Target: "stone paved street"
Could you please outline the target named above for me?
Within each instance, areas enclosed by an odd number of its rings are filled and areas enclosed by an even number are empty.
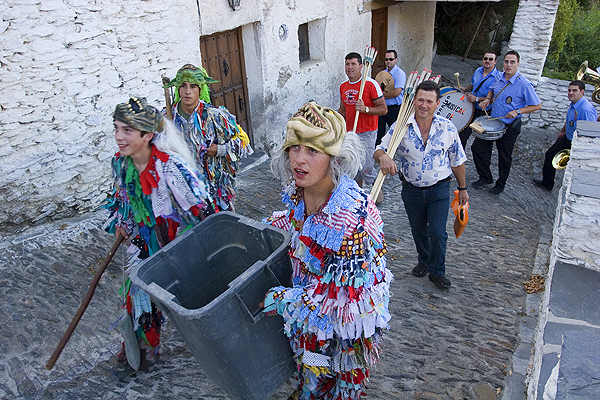
[[[555,131],[541,129],[531,130],[524,126],[515,151],[515,160],[505,193],[495,197],[485,190],[470,190],[470,221],[464,234],[457,240],[452,233],[453,214],[448,223],[447,273],[453,285],[449,292],[440,291],[426,278],[412,277],[411,270],[417,259],[407,220],[399,195],[400,183],[397,177],[388,178],[384,186],[385,201],[381,206],[389,252],[388,265],[395,275],[390,306],[393,318],[383,344],[384,350],[380,363],[373,369],[368,391],[368,399],[500,399],[513,367],[511,363],[513,353],[520,343],[519,326],[524,317],[535,317],[537,310],[525,306],[526,295],[522,284],[531,274],[542,230],[551,228],[555,212],[557,191],[548,193],[531,185],[532,172],[539,172],[543,153],[554,138]],[[89,307],[53,370],[47,371],[44,366],[76,311],[101,260],[113,243],[113,238],[98,229],[103,217],[101,212],[32,229],[18,236],[5,238],[0,244],[0,317],[0,399],[227,399],[226,395],[205,377],[185,343],[170,322],[163,327],[163,346],[160,361],[147,372],[119,381],[110,373],[120,344],[119,334],[108,326],[119,317],[118,289],[122,281],[125,258],[122,248],[105,273]],[[258,220],[282,206],[279,199],[280,184],[271,176],[267,162],[262,162],[258,153],[256,165],[240,173],[238,213]],[[292,389],[290,383],[279,390],[272,399],[286,400]],[[472,161],[467,161],[467,183],[477,180]]]

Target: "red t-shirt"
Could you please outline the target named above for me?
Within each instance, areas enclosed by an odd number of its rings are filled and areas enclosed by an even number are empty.
[[[340,85],[340,96],[345,108],[346,116],[346,130],[349,131],[353,128],[356,110],[355,105],[360,89],[361,79],[354,83],[350,83],[348,79]],[[374,107],[375,105],[373,101],[383,96],[383,93],[378,83],[373,79],[368,77],[365,83],[362,99],[366,107]],[[361,113],[359,115],[356,133],[361,133],[378,130],[378,116]]]

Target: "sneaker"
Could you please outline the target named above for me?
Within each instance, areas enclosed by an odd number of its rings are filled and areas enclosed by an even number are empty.
[[[477,181],[471,183],[471,186],[475,188],[479,188],[485,185],[493,183],[493,180],[480,177]]]
[[[413,275],[418,277],[422,277],[426,275],[428,273],[428,269],[427,268],[424,264],[420,263],[415,266],[412,272]]]
[[[495,185],[490,191],[490,193],[494,195],[498,195],[503,192],[504,189],[497,185]]]
[[[376,205],[380,205],[384,200],[384,196],[382,191],[380,190],[377,197],[375,201]]]
[[[537,186],[542,188],[548,191],[552,191],[553,188],[545,185],[542,180],[534,179],[533,178],[533,183]]]
[[[447,289],[451,287],[451,283],[449,279],[444,275],[437,275],[435,276],[429,275],[429,279],[439,288],[443,289]]]

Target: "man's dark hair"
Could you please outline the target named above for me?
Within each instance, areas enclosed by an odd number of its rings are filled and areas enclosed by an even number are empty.
[[[505,58],[507,55],[511,55],[511,54],[516,56],[517,58],[517,62],[521,63],[520,62],[520,57],[519,53],[515,50],[511,50],[509,51],[505,54]]]
[[[360,54],[356,52],[351,52],[346,55],[345,60],[358,59],[358,63],[361,64],[362,64],[362,58]]]
[[[493,54],[496,60],[498,56],[495,52],[496,51],[490,50],[488,52],[487,50],[484,54],[485,57],[485,54]]]
[[[579,80],[574,80],[569,83],[569,86],[578,86],[580,90],[585,90],[585,84],[583,81]]]
[[[387,50],[386,49],[386,53],[394,53],[394,58],[398,58],[397,52],[395,50],[391,49]]]
[[[435,91],[437,99],[438,101],[441,97],[440,88],[438,84],[432,81],[426,80],[428,81],[424,81],[418,85],[415,91],[415,97],[419,90],[428,91]]]

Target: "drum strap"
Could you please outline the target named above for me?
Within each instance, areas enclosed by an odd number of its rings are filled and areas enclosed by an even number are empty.
[[[511,83],[510,79],[508,82],[494,98],[494,101],[492,102],[495,102],[497,98],[502,92],[503,91],[511,84]],[[519,78],[518,77],[522,74],[519,73],[515,79],[515,80]]]
[[[473,93],[477,92],[488,79],[492,76],[491,71],[486,78],[482,80],[482,81],[478,86],[472,93]]]

